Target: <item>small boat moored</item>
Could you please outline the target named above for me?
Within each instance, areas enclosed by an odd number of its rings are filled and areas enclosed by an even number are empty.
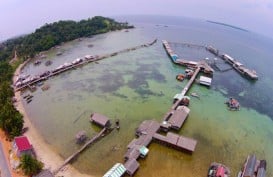
[[[226,103],[228,106],[230,110],[239,110],[240,109],[240,105],[238,101],[235,99],[231,97],[230,97],[228,101]]]
[[[224,165],[219,163],[214,162],[212,163],[211,164],[209,168],[207,177],[230,177],[230,169]]]
[[[185,76],[186,75],[180,74],[179,73],[176,77],[177,80],[182,82],[184,80]]]

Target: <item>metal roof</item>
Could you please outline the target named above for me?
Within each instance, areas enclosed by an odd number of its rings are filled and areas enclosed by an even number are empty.
[[[123,164],[119,163],[117,163],[102,176],[104,177],[121,177],[126,171],[126,169]]]
[[[21,136],[19,137],[15,137],[15,140],[14,140],[17,147],[19,151],[23,151],[32,149],[32,147],[27,137],[25,136]]]

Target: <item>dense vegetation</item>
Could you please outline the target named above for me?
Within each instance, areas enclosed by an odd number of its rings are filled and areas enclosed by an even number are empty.
[[[22,56],[29,57],[27,56],[33,57],[35,53],[42,51],[47,50],[56,45],[72,40],[83,37],[88,37],[96,34],[110,32],[108,31],[118,30],[126,28],[131,28],[134,26],[129,26],[128,23],[118,23],[112,19],[98,16],[97,16],[90,19],[82,20],[78,22],[72,21],[61,21],[50,24],[46,24],[31,34],[13,39],[8,40],[2,44],[0,44],[0,61],[7,58],[11,58],[15,49],[18,55],[22,57]]]
[[[22,156],[20,160],[21,164],[20,162],[20,167],[23,171],[25,175],[30,176],[36,175],[37,174],[41,171],[43,167],[43,163],[39,161],[30,155],[25,154],[23,155]]]
[[[10,86],[13,73],[13,70],[11,66],[5,61],[0,61],[0,128],[2,128],[9,137],[10,138],[12,138],[21,134],[21,131],[23,127],[23,118],[21,114],[13,107],[12,100],[13,94],[14,94],[12,89]]]
[[[35,55],[35,54],[45,50],[47,50],[54,46],[62,43],[68,41],[83,37],[88,37],[96,34],[103,33],[115,30],[125,29],[129,28],[133,28],[133,26],[130,26],[126,23],[118,23],[112,19],[98,16],[86,20],[82,20],[78,22],[72,21],[61,21],[50,24],[46,24],[40,28],[35,31],[34,33],[16,38],[10,39],[0,44],[0,128],[2,128],[10,138],[20,135],[23,127],[23,118],[21,114],[14,108],[12,103],[13,91],[11,87],[11,81],[13,73],[15,68],[9,65],[9,61],[13,56],[16,50],[17,55],[24,60]]]

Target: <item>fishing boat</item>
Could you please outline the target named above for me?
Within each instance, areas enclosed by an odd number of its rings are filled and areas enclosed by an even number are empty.
[[[266,160],[257,160],[255,155],[248,155],[247,159],[246,159],[244,164],[241,170],[238,174],[237,177],[250,177],[248,176],[255,177],[265,177],[266,175]]]
[[[45,62],[45,65],[48,66],[52,64],[52,61],[49,60]]]
[[[197,93],[193,92],[190,94],[192,97],[195,97],[199,99],[200,99],[200,97]]]
[[[27,102],[28,105],[32,100],[33,99],[28,99]]]
[[[226,103],[228,106],[230,110],[239,110],[240,109],[240,105],[238,101],[235,99],[231,97],[230,99],[229,97],[229,99]]]
[[[42,63],[40,62],[42,61],[38,60],[34,62],[34,65],[38,65]]]
[[[179,81],[183,81],[185,77],[186,76],[182,74],[178,74],[176,77],[177,80]]]
[[[224,165],[219,163],[214,162],[212,163],[211,164],[209,168],[207,177],[230,177],[230,169]]]

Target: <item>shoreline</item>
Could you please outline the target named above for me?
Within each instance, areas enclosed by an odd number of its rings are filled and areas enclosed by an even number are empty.
[[[23,134],[23,135],[27,136],[34,149],[35,152],[38,160],[42,161],[44,164],[44,169],[50,169],[48,170],[53,171],[56,169],[60,166],[61,166],[64,161],[64,159],[57,153],[53,151],[50,147],[50,145],[45,142],[43,138],[35,127],[30,120],[28,115],[25,109],[20,95],[22,91],[18,91],[13,93],[17,101],[14,103],[14,107],[23,115],[24,125],[24,127],[28,127],[28,131]],[[91,177],[93,176],[81,173],[77,170],[71,165],[70,164],[62,168],[65,170],[60,170],[55,176],[73,177],[77,176],[78,177]],[[13,83],[15,79],[20,73],[22,68],[27,64],[29,60],[28,60],[18,66],[13,76]]]

